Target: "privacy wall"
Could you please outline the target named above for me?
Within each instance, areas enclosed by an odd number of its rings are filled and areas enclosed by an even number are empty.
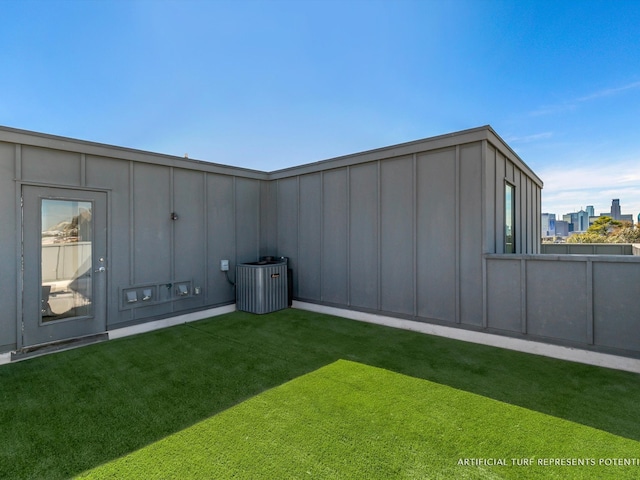
[[[516,253],[538,253],[541,182],[490,128],[482,128],[272,173],[268,198],[275,220],[265,236],[271,238],[278,255],[287,256],[294,271],[294,297],[304,301],[439,322],[483,326],[483,254],[505,252],[505,187],[507,183],[514,187]]]
[[[547,254],[543,255],[486,255],[486,262],[487,328],[498,333],[505,332],[527,336],[533,339],[592,349],[637,357],[640,352],[640,326],[637,300],[640,296],[640,257],[628,255],[589,255],[569,254],[561,255]]]

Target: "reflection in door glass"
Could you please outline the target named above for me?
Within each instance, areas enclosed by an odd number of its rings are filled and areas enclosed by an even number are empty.
[[[92,202],[67,200],[42,199],[41,268],[41,284],[42,288],[41,311],[42,322],[47,322],[67,318],[82,316],[91,316],[92,310]]]

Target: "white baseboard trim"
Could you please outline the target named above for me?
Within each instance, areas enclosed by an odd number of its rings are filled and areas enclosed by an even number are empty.
[[[152,331],[177,325],[192,322],[232,312],[236,310],[235,304],[231,304],[206,310],[184,314],[155,321],[152,321],[140,324],[108,331],[109,340],[115,339]]]
[[[0,365],[7,364],[11,362],[11,352],[6,352],[8,353],[0,353]]]
[[[294,301],[293,308],[338,316],[354,320],[366,322],[464,341],[544,356],[564,360],[636,373],[640,373],[640,359],[636,359],[614,355],[555,345],[545,343],[462,329],[373,314],[304,302]]]

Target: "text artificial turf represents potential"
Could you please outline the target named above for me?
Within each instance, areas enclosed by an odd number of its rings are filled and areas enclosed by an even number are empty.
[[[124,457],[85,473],[79,478],[98,479],[139,478],[152,479],[217,478],[272,479],[276,478],[375,479],[406,478],[497,478],[538,479],[579,477],[596,479],[614,475],[618,478],[638,478],[640,464],[624,468],[613,462],[620,458],[639,460],[640,443],[589,427],[428,381],[349,361],[341,360],[263,393],[219,414]]]
[[[343,359],[380,368],[480,396],[636,441],[640,441],[640,375],[563,361],[437,337],[288,308],[265,316],[236,312],[206,320],[0,366],[0,478],[35,478],[50,479],[69,478],[125,456],[210,418],[280,385]],[[513,455],[535,457],[564,455],[566,450],[537,450],[537,439],[531,437],[531,444]],[[488,471],[501,476],[506,469],[487,469],[486,465],[473,465],[456,472],[473,479]],[[598,459],[626,455],[625,451],[585,451],[572,451],[570,459],[594,454]],[[640,473],[639,467],[621,466],[600,471],[611,478]],[[492,459],[498,452],[491,444],[480,442],[477,456]],[[579,479],[585,471],[572,467],[560,471]],[[505,442],[511,437],[496,422],[494,428]],[[447,437],[442,445],[459,443],[459,437]],[[425,449],[415,454],[428,455]],[[467,454],[456,450],[454,456]],[[322,478],[319,470],[313,478]]]

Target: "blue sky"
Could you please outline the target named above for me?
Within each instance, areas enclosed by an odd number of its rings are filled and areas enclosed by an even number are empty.
[[[608,211],[612,198],[620,198],[623,213],[640,213],[640,0],[595,1],[393,0],[208,1],[126,0],[57,1],[2,0],[0,39],[0,121],[2,125],[70,137],[268,171],[489,124],[545,182],[542,210],[560,215],[593,204],[597,213]]]

